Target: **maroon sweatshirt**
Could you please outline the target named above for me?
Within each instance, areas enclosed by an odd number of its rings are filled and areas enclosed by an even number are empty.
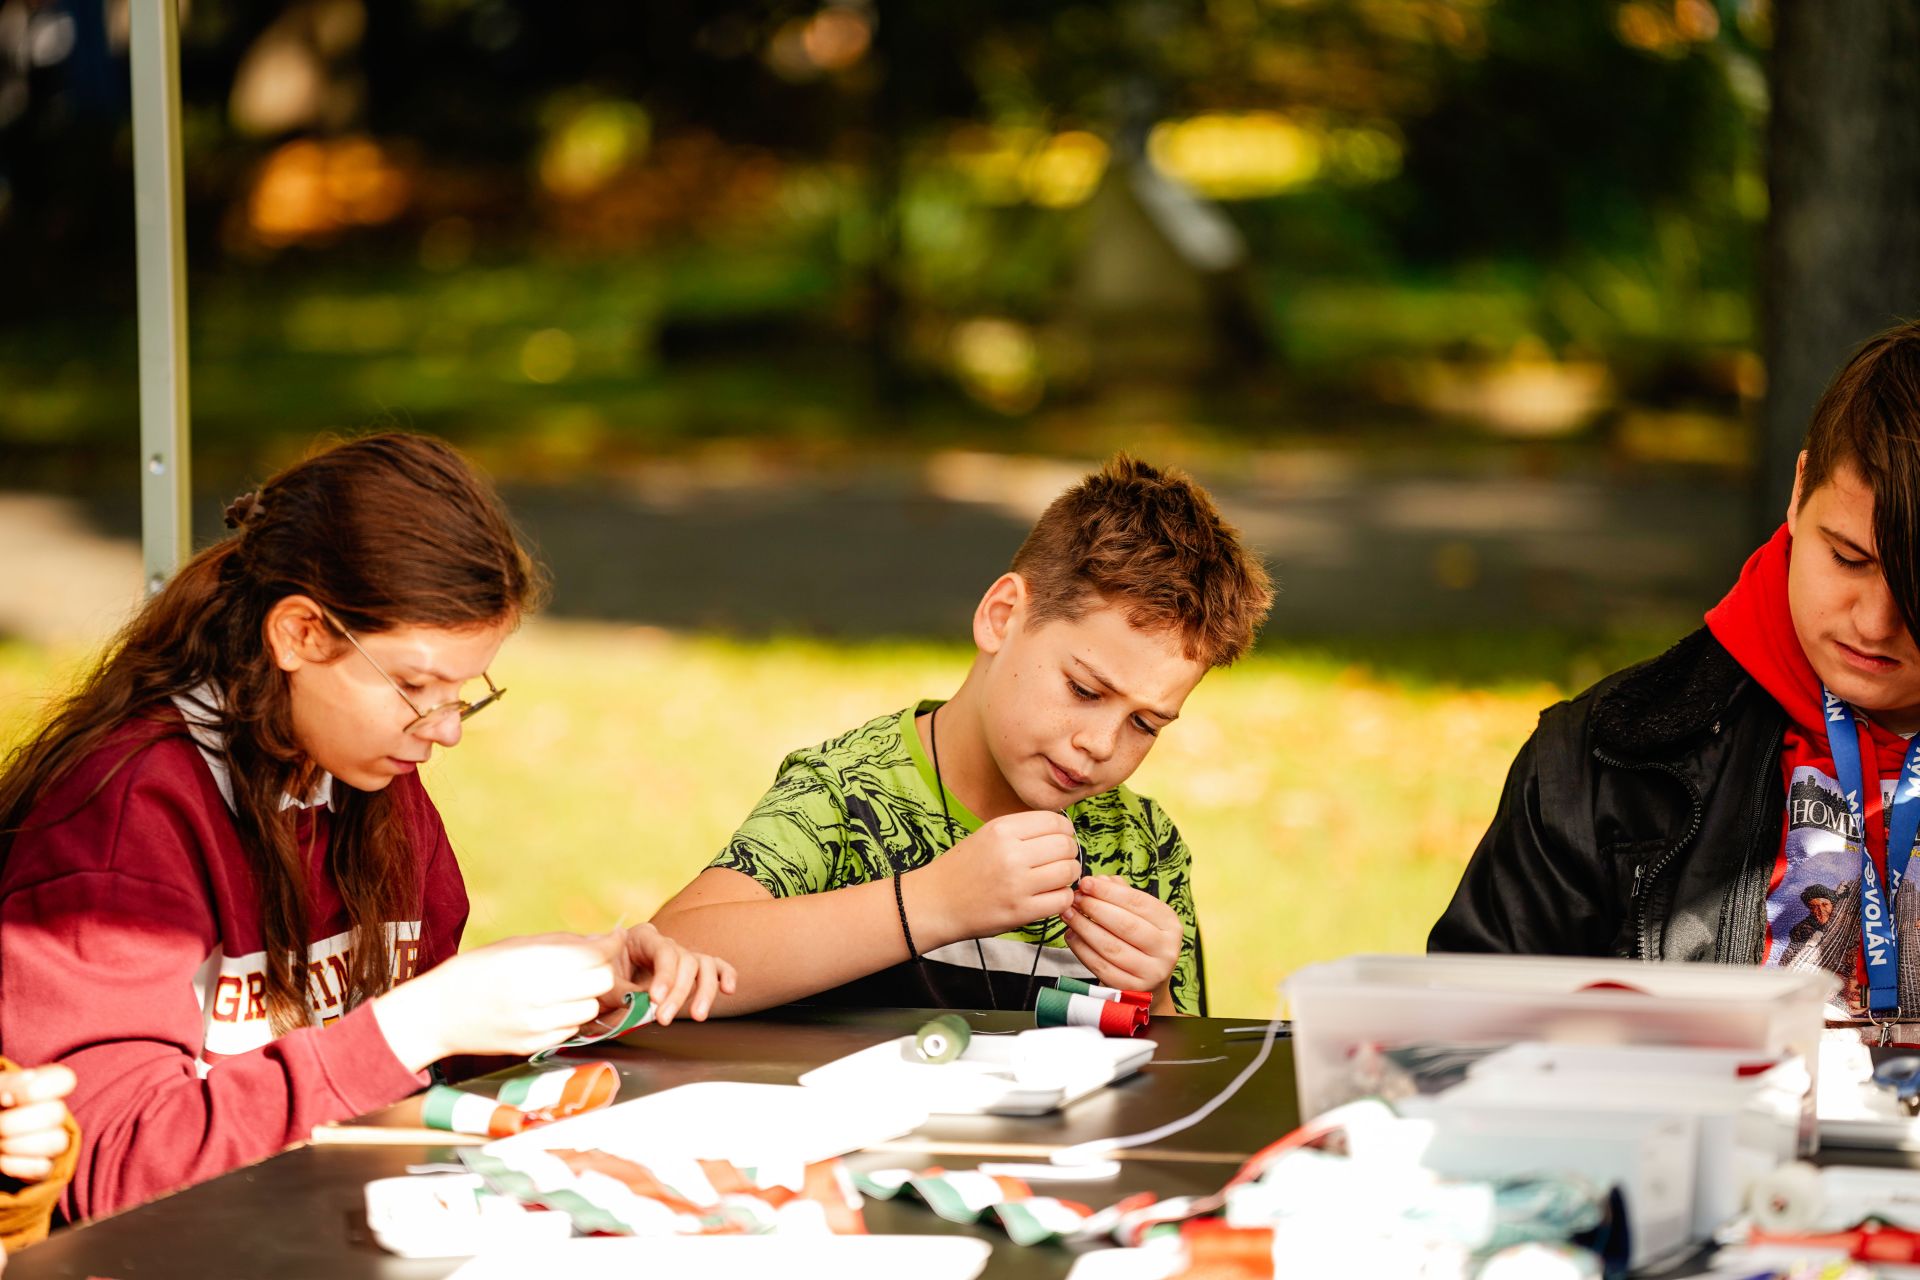
[[[349,921],[324,864],[332,815],[324,803],[297,814],[300,845],[309,851],[309,989],[314,1025],[275,1039],[266,1016],[264,952],[252,870],[213,768],[176,722],[166,727],[131,722],[41,797],[0,870],[0,1051],[22,1063],[65,1062],[79,1081],[69,1103],[83,1135],[80,1162],[60,1207],[69,1221],[109,1213],[262,1158],[306,1137],[313,1126],[389,1105],[425,1084],[394,1057],[369,1007],[343,1008]],[[463,882],[439,816],[414,773],[391,784],[417,855],[422,919],[390,922],[398,979],[427,969],[455,953],[468,910]]]

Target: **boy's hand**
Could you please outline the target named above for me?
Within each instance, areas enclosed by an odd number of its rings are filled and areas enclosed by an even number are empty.
[[[1080,872],[1079,851],[1069,818],[1055,811],[1032,811],[1003,816],[990,821],[915,874],[930,884],[934,910],[951,923],[955,938],[990,937],[1058,914],[1073,899],[1072,887]],[[917,904],[909,898],[908,912],[915,913]]]
[[[21,1182],[39,1181],[52,1173],[54,1161],[66,1152],[70,1141],[66,1126],[69,1112],[63,1100],[76,1085],[74,1074],[67,1066],[56,1064],[29,1070],[0,1072],[0,1173]]]
[[[645,989],[658,1013],[657,1022],[667,1026],[682,1008],[695,1020],[705,1020],[717,994],[732,994],[737,986],[734,966],[713,956],[685,948],[649,924],[637,924],[624,932],[625,971],[611,991],[602,998],[603,1012],[619,1005],[628,991]]]
[[[1082,878],[1070,905],[1060,913],[1067,927],[1067,943],[1072,952],[1105,985],[1120,989],[1154,992],[1169,979],[1179,957],[1183,939],[1183,927],[1177,913],[1161,899],[1135,888],[1118,875]]]

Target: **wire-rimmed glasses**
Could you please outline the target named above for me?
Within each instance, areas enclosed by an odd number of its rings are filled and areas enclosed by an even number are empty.
[[[351,630],[329,612],[322,608],[322,615],[344,635],[353,646],[394,690],[416,717],[403,731],[410,734],[430,725],[444,722],[446,717],[456,716],[463,722],[500,699],[507,690],[496,685],[484,670],[481,676],[489,692],[475,700],[455,699],[423,710],[416,705],[397,681],[364,649]]]

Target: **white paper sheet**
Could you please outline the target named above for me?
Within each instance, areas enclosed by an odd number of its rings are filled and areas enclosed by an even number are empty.
[[[928,1110],[903,1100],[871,1098],[833,1090],[735,1082],[710,1082],[682,1086],[540,1127],[489,1144],[482,1150],[505,1159],[531,1152],[565,1149],[602,1150],[646,1164],[650,1159],[695,1158],[726,1160],[742,1168],[818,1162],[907,1134],[927,1122]]]

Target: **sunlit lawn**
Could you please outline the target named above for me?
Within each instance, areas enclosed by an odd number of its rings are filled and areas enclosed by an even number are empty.
[[[1657,636],[1644,643],[1613,641],[1594,653],[1571,641],[1506,651],[1494,640],[1461,666],[1479,672],[1544,671],[1561,675],[1480,676],[1477,690],[1441,678],[1417,641],[1371,644],[1366,665],[1330,657],[1327,650],[1265,654],[1206,680],[1133,781],[1165,804],[1196,853],[1196,883],[1214,1012],[1244,1017],[1271,1009],[1276,982],[1301,965],[1361,950],[1417,950],[1491,814],[1509,761],[1543,707],[1608,662],[1655,650]],[[465,744],[437,760],[426,774],[462,859],[473,904],[469,944],[545,928],[593,930],[642,919],[702,866],[770,781],[784,753],[958,684],[967,656],[960,649],[895,644],[853,648],[795,641],[751,644],[600,624],[536,622],[511,641],[494,669],[510,696],[471,725]],[[12,742],[78,657],[0,644],[0,741]]]

